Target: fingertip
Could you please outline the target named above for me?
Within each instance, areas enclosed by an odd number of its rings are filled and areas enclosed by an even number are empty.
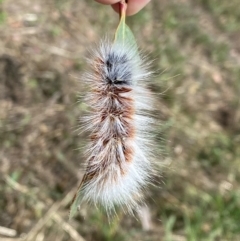
[[[130,0],[132,1],[128,1],[128,5],[126,15],[129,16],[136,14],[138,12],[147,5],[150,1],[151,0]],[[119,3],[116,3],[112,5],[112,7],[118,14],[119,12]]]
[[[118,3],[111,5],[115,12],[119,13],[120,11],[119,3]]]
[[[120,1],[118,0],[95,0],[96,2],[107,5],[112,5],[117,3],[118,2]]]

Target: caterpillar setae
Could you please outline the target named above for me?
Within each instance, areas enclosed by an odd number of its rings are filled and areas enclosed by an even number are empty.
[[[83,76],[83,80],[88,83],[90,89],[85,100],[90,109],[90,114],[83,118],[84,123],[83,128],[90,133],[89,143],[86,149],[85,155],[87,159],[86,170],[78,191],[73,201],[77,205],[84,200],[93,202],[95,204],[100,204],[109,212],[117,206],[126,207],[129,212],[137,208],[143,197],[142,192],[151,179],[153,172],[154,166],[151,160],[151,136],[149,133],[153,123],[152,119],[147,113],[153,106],[151,95],[145,86],[152,74],[143,54],[139,54],[131,45],[116,43],[113,44],[106,40],[103,40],[96,50],[92,51],[92,57],[89,59],[90,71]]]
[[[128,27],[125,23],[127,4],[124,0],[120,0],[119,5],[120,21],[115,36],[115,41],[112,43],[106,39],[101,42],[97,49],[92,51],[92,55],[89,61],[90,71],[83,76],[83,80],[89,85],[89,92],[84,100],[89,106],[90,111],[89,115],[83,118],[83,129],[90,133],[89,143],[85,150],[86,162],[85,173],[71,206],[70,217],[74,215],[79,204],[84,200],[93,202],[95,205],[100,204],[104,207],[109,214],[116,206],[125,207],[131,212],[138,207],[143,198],[143,191],[147,184],[150,183],[154,172],[154,163],[151,158],[152,154],[152,137],[150,133],[154,122],[149,114],[149,110],[153,110],[153,103],[150,91],[147,90],[146,83],[151,77],[152,73],[149,69],[150,64],[146,61],[146,57],[138,51],[133,35]]]

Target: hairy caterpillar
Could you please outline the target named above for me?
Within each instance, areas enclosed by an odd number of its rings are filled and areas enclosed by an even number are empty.
[[[153,105],[150,92],[144,87],[153,73],[149,70],[149,64],[146,63],[145,57],[140,54],[130,45],[117,43],[111,44],[110,41],[103,40],[97,49],[92,52],[92,56],[89,62],[91,70],[83,76],[83,80],[89,84],[90,90],[86,97],[86,102],[90,108],[90,114],[83,118],[85,130],[90,132],[89,144],[86,148],[86,170],[78,191],[73,201],[77,205],[84,200],[93,202],[95,204],[100,204],[108,211],[114,210],[115,206],[125,206],[130,212],[137,207],[142,198],[142,192],[145,186],[150,182],[153,171],[153,164],[151,160],[151,138],[149,134],[153,121],[151,117],[146,114],[148,110],[152,109]]]

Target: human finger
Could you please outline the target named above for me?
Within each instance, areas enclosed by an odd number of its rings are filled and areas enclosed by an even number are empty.
[[[111,5],[115,4],[119,2],[119,0],[94,0],[97,2],[107,5]]]
[[[128,16],[136,14],[138,12],[150,2],[150,0],[129,0],[127,4],[128,4],[127,7],[127,11],[126,13]],[[112,5],[113,9],[117,12],[119,12],[119,3],[116,3]],[[109,0],[102,0],[105,1],[111,1]],[[117,2],[119,2],[118,0]]]

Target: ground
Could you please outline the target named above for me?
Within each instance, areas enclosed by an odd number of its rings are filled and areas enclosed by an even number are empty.
[[[113,36],[119,18],[110,8],[91,1],[75,0],[0,0],[0,182],[0,240],[49,241],[73,240],[100,241],[120,240],[153,241],[240,241],[240,57],[240,12],[238,0],[168,0],[153,0],[143,11],[127,20],[141,48],[154,60],[152,68],[158,73],[149,86],[154,93],[157,110],[156,120],[161,124],[155,131],[157,145],[162,154],[158,159],[161,176],[155,183],[161,183],[148,189],[146,203],[149,208],[142,208],[143,218],[133,217],[119,210],[118,215],[109,221],[107,215],[93,206],[84,205],[77,216],[69,222],[68,215],[70,202],[83,174],[80,169],[84,161],[82,152],[87,136],[76,131],[79,121],[87,106],[81,100],[87,88],[81,76],[87,66],[85,58],[89,55],[88,50],[104,36]]]

